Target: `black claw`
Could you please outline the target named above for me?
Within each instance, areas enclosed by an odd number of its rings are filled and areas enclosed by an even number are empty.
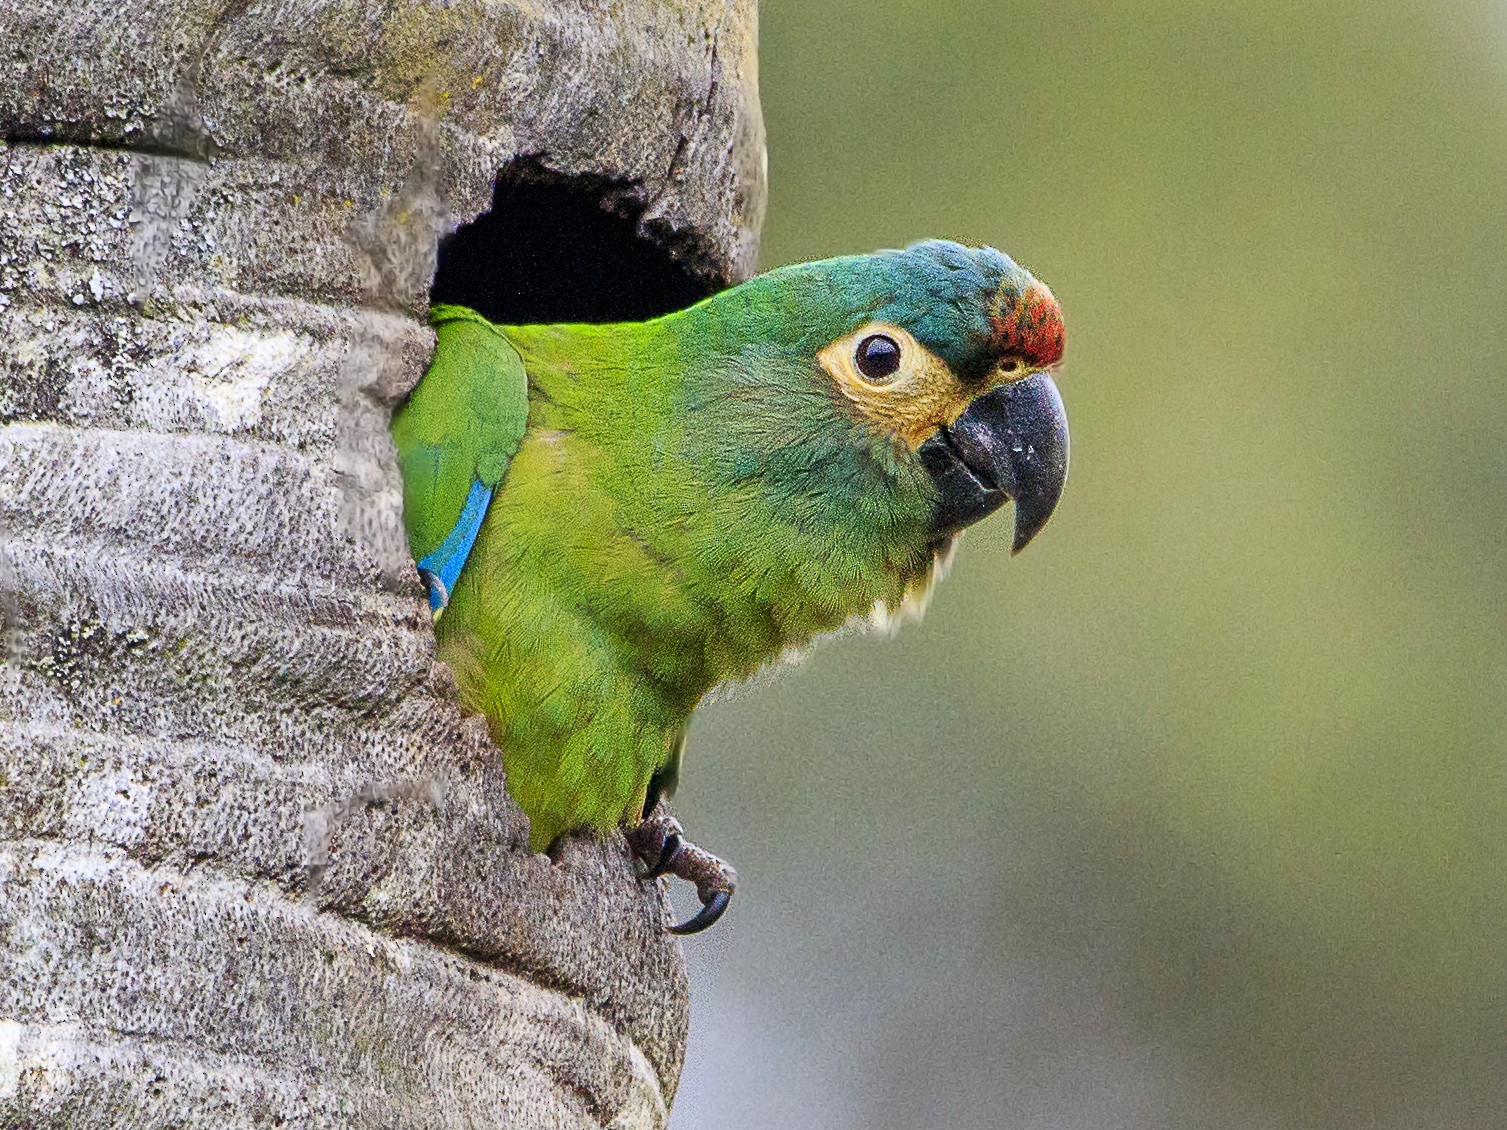
[[[665,838],[658,860],[644,873],[643,878],[647,880],[657,878],[671,871],[677,858],[684,847],[683,837],[678,833],[672,832]]]
[[[693,917],[683,923],[665,927],[668,933],[679,936],[691,935],[706,930],[717,922],[730,904],[732,890],[719,890],[712,893],[710,897]]]

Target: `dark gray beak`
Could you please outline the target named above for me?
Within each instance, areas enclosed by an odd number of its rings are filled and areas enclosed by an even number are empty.
[[[1065,410],[1055,383],[1043,372],[997,388],[976,398],[953,424],[944,426],[918,449],[919,458],[939,489],[933,519],[933,531],[938,541],[992,513],[1008,499],[1015,501],[1015,528],[1012,552],[1020,552],[1046,524],[1062,495],[1068,470],[1069,438]]]

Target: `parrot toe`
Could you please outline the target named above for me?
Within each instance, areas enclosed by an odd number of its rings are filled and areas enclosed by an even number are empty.
[[[662,805],[638,825],[625,831],[628,844],[645,868],[640,878],[648,880],[667,874],[695,884],[701,909],[685,922],[665,927],[669,933],[682,936],[698,933],[714,925],[727,909],[736,885],[736,871],[724,861],[685,839],[683,829],[677,820]]]

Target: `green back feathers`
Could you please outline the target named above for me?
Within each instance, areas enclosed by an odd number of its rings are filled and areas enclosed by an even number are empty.
[[[521,361],[503,331],[467,308],[441,305],[431,313],[438,340],[434,358],[420,385],[395,415],[393,427],[404,484],[405,517],[414,558],[423,558],[442,543],[460,514],[474,481],[494,489],[500,484],[524,434],[528,409],[527,378]]]

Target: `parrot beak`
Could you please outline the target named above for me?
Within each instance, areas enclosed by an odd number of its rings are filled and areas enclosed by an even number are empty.
[[[1050,518],[1064,489],[1069,463],[1069,438],[1065,410],[1055,383],[1043,372],[996,388],[976,398],[956,421],[944,426],[922,444],[917,453],[938,489],[932,528],[938,541],[994,512],[1008,499],[1014,499],[1016,512],[1012,553],[1017,553],[1036,536]]]

